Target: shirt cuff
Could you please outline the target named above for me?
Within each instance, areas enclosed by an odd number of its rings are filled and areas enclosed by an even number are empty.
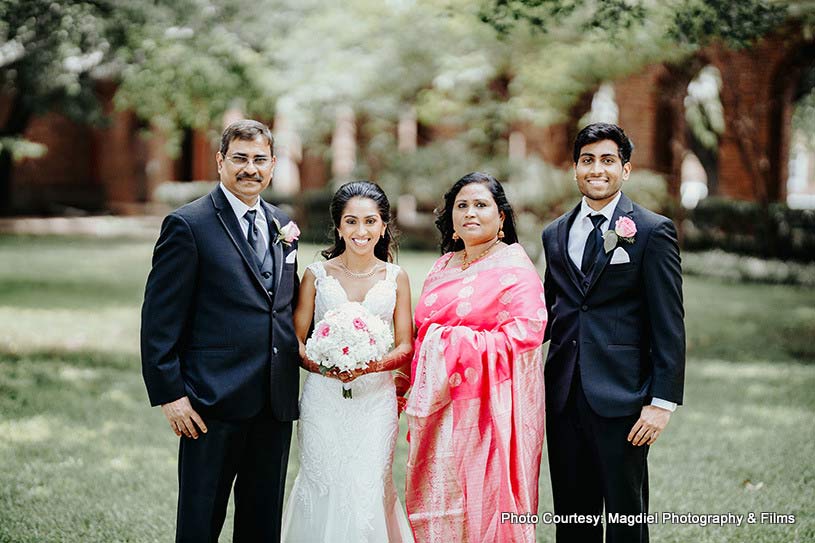
[[[651,405],[665,409],[673,412],[677,409],[677,404],[673,402],[668,401],[658,398],[652,398]]]

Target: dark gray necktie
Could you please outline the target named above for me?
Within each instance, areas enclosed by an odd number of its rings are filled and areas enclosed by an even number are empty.
[[[257,259],[258,266],[262,265],[268,248],[264,246],[263,239],[258,230],[255,224],[256,215],[257,211],[250,209],[245,213],[244,217],[248,220],[249,224],[247,235],[247,240],[250,246],[252,247]]]
[[[602,224],[606,219],[603,215],[594,215],[589,217],[592,222],[594,227],[589,234],[584,249],[581,266],[581,270],[584,275],[588,275],[596,258],[598,252],[603,243],[602,235],[600,228]]]

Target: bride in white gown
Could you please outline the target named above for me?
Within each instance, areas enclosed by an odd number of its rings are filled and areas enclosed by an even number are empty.
[[[294,317],[304,368],[309,370],[301,396],[298,435],[300,469],[284,512],[282,541],[286,543],[413,543],[412,533],[396,493],[392,475],[393,454],[398,432],[398,396],[402,401],[409,384],[408,373],[412,354],[412,323],[410,290],[407,274],[398,266],[389,262],[391,238],[387,225],[391,217],[387,197],[376,184],[365,182],[353,182],[342,186],[334,196],[331,206],[335,245],[322,253],[328,261],[314,263],[306,268]],[[326,311],[348,301],[359,302],[394,328],[394,348],[381,361],[370,364],[368,369],[349,375],[330,372],[323,377],[316,364],[305,357],[304,343],[311,325],[321,320]],[[352,399],[343,398],[343,381],[350,382]]]

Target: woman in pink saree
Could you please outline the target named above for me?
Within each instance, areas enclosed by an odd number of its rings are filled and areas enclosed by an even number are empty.
[[[542,283],[531,261],[517,241],[512,211],[499,182],[487,174],[471,173],[459,180],[445,196],[445,206],[436,223],[442,234],[442,257],[436,262],[425,281],[415,313],[417,332],[411,378],[412,387],[405,411],[408,416],[410,448],[407,472],[406,506],[416,542],[535,542],[535,524],[511,522],[504,514],[537,514],[540,461],[544,431],[544,388],[541,349],[547,317]]]

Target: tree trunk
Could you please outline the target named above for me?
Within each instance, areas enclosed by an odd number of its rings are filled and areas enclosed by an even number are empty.
[[[10,138],[19,137],[24,134],[32,115],[31,110],[27,108],[19,92],[14,94],[9,116],[5,124],[0,130],[0,138]],[[0,152],[0,215],[9,215],[13,211],[12,200],[13,196],[12,189],[13,158],[9,149],[5,146]]]
[[[706,174],[708,191],[708,196],[714,196],[718,194],[718,169],[719,165],[718,150],[718,142],[716,148],[711,149],[702,144],[696,137],[691,130],[687,129],[686,136],[690,150],[694,153],[699,160]]]
[[[777,247],[776,240],[776,233],[769,208],[770,203],[769,190],[769,160],[766,153],[760,143],[756,141],[756,131],[755,127],[759,124],[755,118],[755,112],[746,110],[740,103],[732,93],[727,102],[736,105],[730,126],[733,130],[740,156],[749,173],[755,197],[760,208],[760,220],[759,229],[754,234],[765,243],[758,245],[762,257],[773,257]]]
[[[12,195],[11,186],[12,158],[11,154],[5,147],[0,152],[0,215],[4,216],[10,214],[11,210],[11,199]]]

